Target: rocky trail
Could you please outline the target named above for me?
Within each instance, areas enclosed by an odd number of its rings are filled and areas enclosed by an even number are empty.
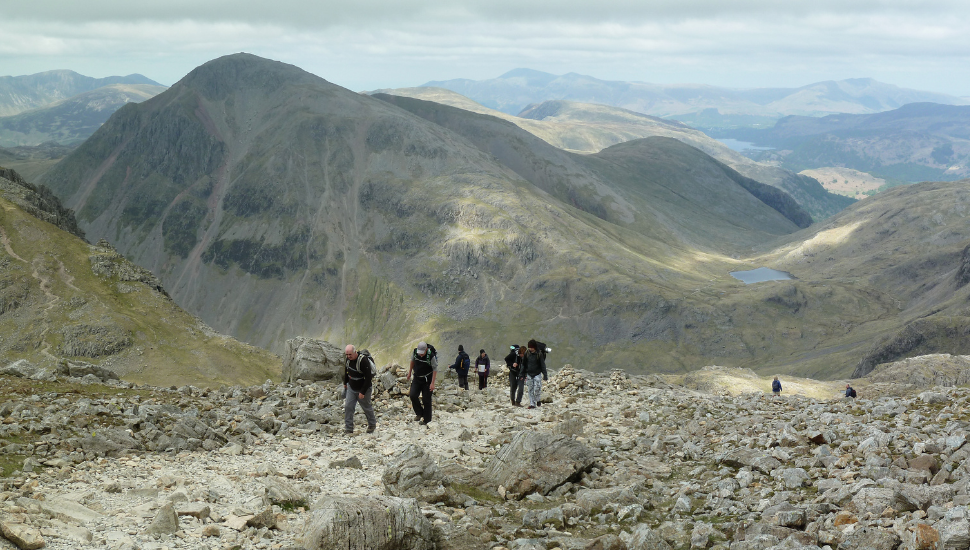
[[[403,368],[390,364],[377,378],[378,431],[369,435],[359,410],[355,435],[344,435],[342,401],[334,381],[217,388],[136,386],[109,378],[105,371],[76,364],[50,374],[21,363],[7,366],[0,377],[0,457],[7,476],[0,481],[0,548],[219,549],[374,549],[619,549],[970,548],[970,445],[966,445],[970,414],[967,388],[938,388],[928,391],[882,383],[857,400],[703,392],[668,383],[660,376],[630,377],[621,372],[594,374],[567,367],[551,374],[541,407],[531,410],[509,406],[505,374],[496,374],[486,391],[459,392],[447,378],[435,398],[435,419],[428,428],[415,423],[403,389]]]

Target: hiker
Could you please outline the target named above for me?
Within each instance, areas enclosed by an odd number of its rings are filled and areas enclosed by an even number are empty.
[[[848,384],[847,383],[845,393],[845,397],[850,398],[855,398],[857,397],[857,393],[855,389],[850,386],[852,385]]]
[[[468,372],[470,368],[470,358],[467,353],[464,352],[463,345],[458,345],[458,354],[454,364],[448,368],[454,369],[458,377],[459,388],[462,389],[468,390]]]
[[[525,346],[513,346],[510,352],[505,358],[506,365],[509,371],[510,399],[512,405],[521,407],[524,385],[520,380],[520,369],[521,357],[525,352]]]
[[[479,390],[484,390],[487,386],[487,382],[490,371],[490,361],[484,349],[480,349],[480,356],[476,358],[475,368],[479,378]]]
[[[411,381],[409,396],[416,416],[414,420],[425,426],[432,421],[432,395],[434,391],[438,363],[435,348],[422,341],[412,352],[407,380]],[[412,372],[414,376],[412,381]]]
[[[541,405],[540,401],[542,381],[548,379],[545,362],[544,358],[538,350],[538,344],[534,338],[528,341],[528,348],[521,358],[520,371],[520,382],[525,382],[528,389],[530,404],[528,408],[533,409]]]
[[[345,410],[345,434],[354,434],[354,416],[357,405],[359,402],[368,422],[367,433],[373,433],[376,428],[376,418],[371,400],[373,388],[372,383],[376,369],[372,358],[366,353],[359,353],[353,345],[347,345],[345,349],[346,360],[344,378]]]
[[[778,376],[775,376],[772,383],[772,391],[774,396],[780,395],[782,390],[782,386],[779,380]]]

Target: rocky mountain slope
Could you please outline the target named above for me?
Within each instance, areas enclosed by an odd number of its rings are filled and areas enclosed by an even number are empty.
[[[34,146],[49,142],[54,142],[65,145],[75,145],[86,139],[119,108],[127,103],[143,101],[163,91],[166,87],[146,84],[114,84],[78,94],[42,107],[11,116],[0,117],[0,146]]]
[[[496,78],[476,81],[465,79],[427,82],[424,86],[450,89],[481,104],[511,114],[518,114],[530,105],[550,100],[564,100],[611,105],[650,115],[679,118],[696,127],[726,127],[764,125],[788,115],[821,116],[834,113],[872,113],[891,110],[913,102],[930,102],[954,105],[968,105],[967,99],[941,94],[905,89],[866,78],[820,82],[797,88],[759,88],[744,90],[730,89],[697,84],[663,85],[638,82],[606,81],[578,74],[555,75],[527,69],[516,69]]]
[[[516,116],[490,109],[454,92],[438,88],[423,87],[386,90],[374,92],[425,100],[507,120],[554,146],[568,151],[588,154],[598,152],[612,145],[641,138],[659,136],[672,138],[692,146],[726,164],[746,177],[784,190],[816,219],[822,219],[836,213],[849,204],[850,200],[827,193],[818,181],[775,166],[755,162],[701,132],[674,121],[661,119],[614,107],[565,101],[548,101],[532,106]]]
[[[967,538],[970,469],[966,388],[861,383],[858,399],[809,397],[787,389],[778,398],[765,395],[771,379],[758,379],[755,391],[729,392],[715,386],[700,390],[656,377],[629,376],[621,371],[593,374],[567,366],[551,373],[541,408],[531,410],[509,406],[504,384],[494,384],[485,391],[456,392],[455,379],[444,379],[436,396],[435,420],[427,428],[414,422],[402,391],[404,369],[391,363],[383,367],[376,396],[377,432],[342,435],[342,402],[335,387],[323,384],[156,388],[113,382],[103,386],[64,376],[43,385],[2,375],[0,455],[6,473],[0,522],[6,539],[44,543],[48,549],[166,547],[174,549],[225,548],[371,549],[377,537],[396,548],[447,550],[613,549],[622,550],[863,548],[873,550],[956,548]],[[746,373],[713,367],[691,375],[752,378]]]
[[[0,76],[0,117],[12,116],[30,110],[40,108],[85,92],[112,85],[139,85],[162,86],[140,74],[99,78],[88,77],[69,70],[54,70],[31,75],[17,76]]]
[[[955,106],[930,103],[915,103],[890,111],[876,114],[832,115],[820,118],[802,117],[788,117],[779,121],[773,128],[762,130],[735,130],[723,134],[777,149],[758,153],[756,158],[775,161],[792,170],[800,170],[834,166],[850,168],[899,182],[954,180],[970,177],[970,106]]]
[[[153,274],[130,263],[106,242],[88,245],[70,210],[65,209],[47,188],[30,185],[11,170],[0,168],[0,281],[0,364],[21,360],[15,370],[23,376],[47,377],[56,369],[70,369],[107,376],[124,376],[127,380],[165,384],[174,381],[217,384],[222,382],[259,381],[279,376],[279,359],[263,350],[246,345],[215,332],[174,304]]]
[[[353,93],[293,67],[245,55],[223,57],[200,67],[164,93],[140,104],[124,107],[44,179],[74,209],[91,238],[105,238],[160,277],[177,301],[212,325],[247,341],[279,350],[288,337],[306,335],[353,341],[393,357],[428,337],[444,351],[473,340],[493,349],[532,333],[576,357],[635,358],[652,348],[650,369],[682,369],[684,357],[661,352],[682,346],[678,319],[693,306],[670,304],[735,263],[720,248],[737,253],[798,227],[765,200],[797,219],[799,208],[694,149],[672,140],[647,140],[610,149],[582,162],[508,123],[453,109],[456,124],[469,123],[467,136],[383,101]],[[475,126],[504,133],[472,140]],[[693,357],[701,350],[692,344],[682,352]]]

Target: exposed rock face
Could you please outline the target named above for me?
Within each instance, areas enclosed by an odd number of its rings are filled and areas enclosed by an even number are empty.
[[[283,359],[283,380],[289,382],[300,380],[313,382],[325,380],[342,379],[345,366],[345,358],[343,350],[326,341],[300,337],[286,341],[286,348]]]
[[[432,525],[424,516],[415,500],[392,497],[324,497],[315,503],[303,529],[302,539],[304,548],[308,550],[327,550],[340,547],[350,550],[433,550],[435,546]]]
[[[531,493],[547,494],[565,483],[576,480],[594,464],[595,456],[593,450],[568,436],[532,431],[524,431],[517,434],[508,445],[502,448],[488,464],[482,476],[485,483],[490,486],[503,487],[508,491],[521,497]]]
[[[874,382],[882,382],[900,384],[908,384],[918,388],[927,388],[935,386],[953,387],[965,385],[970,383],[970,355],[931,354],[905,359],[890,363],[881,364],[868,374],[867,378]]]
[[[64,207],[54,193],[46,186],[32,184],[26,181],[14,170],[0,167],[0,196],[15,203],[31,215],[48,222],[83,239],[85,238],[85,233],[78,227],[73,210]]]
[[[386,491],[389,495],[397,497],[414,498],[430,503],[447,502],[452,499],[453,494],[448,487],[450,481],[441,470],[432,456],[427,453],[424,449],[416,445],[410,445],[399,455],[395,461],[387,466],[382,477],[382,481]]]

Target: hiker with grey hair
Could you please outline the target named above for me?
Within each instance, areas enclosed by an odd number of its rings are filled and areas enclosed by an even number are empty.
[[[373,410],[371,399],[373,388],[372,382],[376,369],[372,358],[365,352],[358,352],[354,345],[347,345],[345,349],[346,362],[344,375],[345,411],[345,433],[354,434],[354,416],[357,404],[360,404],[368,423],[367,433],[373,433],[376,428],[376,416]]]

